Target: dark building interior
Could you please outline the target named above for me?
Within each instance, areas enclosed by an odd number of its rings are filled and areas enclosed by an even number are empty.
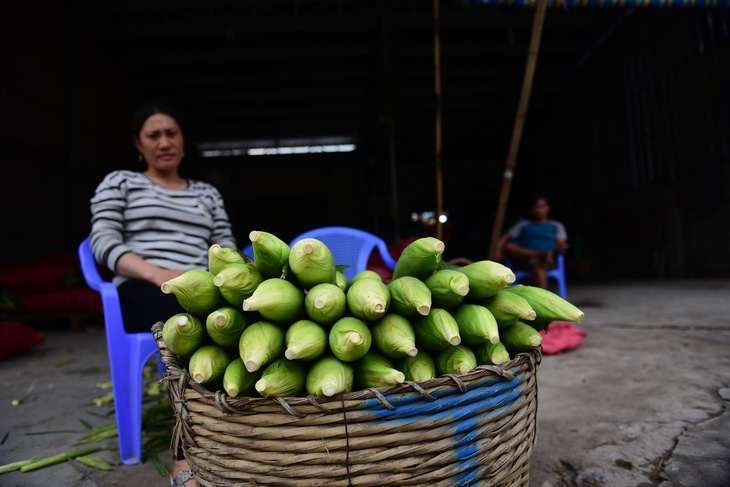
[[[115,169],[140,169],[128,126],[137,105],[154,98],[171,102],[185,117],[186,175],[211,181],[222,192],[239,242],[245,247],[251,230],[267,230],[287,241],[303,231],[328,224],[364,228],[391,243],[408,236],[430,234],[435,230],[410,215],[437,210],[436,159],[440,159],[443,194],[445,256],[483,259],[487,256],[529,55],[536,8],[489,1],[441,1],[408,1],[211,0],[207,1],[78,0],[67,2],[3,2],[1,7],[0,152],[3,167],[2,202],[6,218],[0,265],[19,265],[49,251],[73,252],[89,230],[89,199],[105,174]],[[627,1],[622,7],[549,2],[503,227],[518,219],[529,196],[539,191],[551,197],[554,217],[566,224],[571,246],[566,258],[570,280],[728,276],[730,270],[730,16],[726,2],[682,8]],[[354,151],[249,156],[246,149],[344,144],[355,144]],[[435,150],[439,125],[441,150]]]

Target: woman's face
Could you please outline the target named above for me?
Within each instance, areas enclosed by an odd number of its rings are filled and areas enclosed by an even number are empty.
[[[149,168],[161,172],[177,171],[184,155],[184,139],[180,128],[174,117],[161,113],[155,113],[145,121],[135,142],[137,148],[144,158]]]

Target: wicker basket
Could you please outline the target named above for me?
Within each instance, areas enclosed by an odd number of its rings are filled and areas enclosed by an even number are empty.
[[[269,398],[231,398],[221,391],[211,392],[192,380],[182,368],[178,357],[167,350],[162,339],[162,323],[157,323],[152,329],[166,367],[164,379],[177,418],[172,447],[181,446],[201,486],[297,486],[308,487],[361,486],[528,486],[530,456],[536,439],[537,374],[542,354],[538,351],[521,354],[502,366],[481,366],[466,375],[440,377],[435,379],[389,387],[363,390],[333,397]]]

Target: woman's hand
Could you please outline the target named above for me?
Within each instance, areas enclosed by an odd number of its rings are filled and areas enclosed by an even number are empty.
[[[184,273],[186,270],[178,269],[165,269],[151,263],[132,253],[125,253],[119,260],[117,266],[117,273],[127,277],[144,280],[160,286],[165,282],[178,276]]]

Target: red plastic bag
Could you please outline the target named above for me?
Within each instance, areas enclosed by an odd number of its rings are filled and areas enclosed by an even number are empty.
[[[554,322],[549,324],[547,332],[544,330],[540,332],[543,337],[542,345],[543,353],[548,355],[561,353],[576,347],[583,342],[587,334],[585,331],[568,322]]]

